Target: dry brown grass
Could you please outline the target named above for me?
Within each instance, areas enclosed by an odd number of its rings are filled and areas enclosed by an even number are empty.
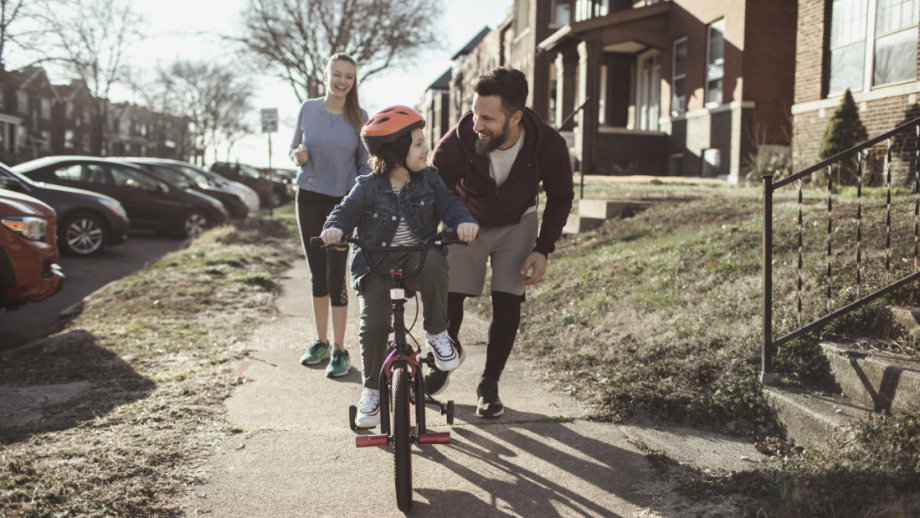
[[[86,304],[84,311],[61,332],[0,355],[0,377],[6,386],[35,386],[86,380],[93,388],[65,404],[43,409],[46,419],[2,432],[0,439],[0,516],[175,516],[183,514],[179,497],[200,480],[198,468],[220,439],[238,431],[224,421],[222,402],[236,384],[246,382],[231,371],[228,362],[245,354],[238,342],[256,323],[271,313],[275,279],[289,267],[298,245],[290,226],[277,221],[251,220],[241,227],[224,227],[210,231],[183,250],[169,254],[146,269],[134,273]]]

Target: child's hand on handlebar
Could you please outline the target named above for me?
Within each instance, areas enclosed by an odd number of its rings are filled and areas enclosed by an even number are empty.
[[[343,235],[343,231],[339,229],[335,228],[327,228],[322,232],[320,236],[323,240],[326,245],[336,244],[341,242]]]
[[[459,239],[463,241],[468,243],[473,241],[476,237],[480,228],[478,224],[472,223],[461,223],[457,228],[457,232]]]

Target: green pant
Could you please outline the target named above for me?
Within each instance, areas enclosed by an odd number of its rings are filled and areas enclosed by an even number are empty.
[[[377,278],[372,273],[361,279],[361,289],[358,293],[361,315],[359,334],[362,361],[363,383],[364,388],[378,389],[380,372],[384,362],[389,335],[392,331],[392,310],[390,296],[392,281]],[[425,264],[417,277],[403,281],[403,287],[415,290],[421,297],[424,330],[431,334],[438,334],[448,329],[447,302],[449,268],[446,256],[432,249],[427,255]],[[420,252],[400,252],[385,255],[376,269],[387,273],[391,270],[398,269],[409,274],[416,266]],[[421,343],[424,338],[415,333],[415,338]],[[411,317],[405,317],[406,325],[411,324]]]

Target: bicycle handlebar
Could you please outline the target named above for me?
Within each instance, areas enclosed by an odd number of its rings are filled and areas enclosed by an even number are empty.
[[[313,237],[309,239],[310,246],[321,246],[325,248],[332,248],[343,247],[350,243],[360,248],[371,271],[376,277],[383,279],[392,279],[392,275],[383,275],[377,269],[370,256],[371,253],[388,253],[421,251],[418,263],[411,273],[402,275],[403,279],[412,278],[419,274],[431,246],[438,246],[454,244],[468,245],[468,243],[459,239],[458,233],[454,229],[436,234],[420,245],[393,247],[371,247],[367,245],[358,237],[344,236],[340,243],[326,245],[321,237]]]

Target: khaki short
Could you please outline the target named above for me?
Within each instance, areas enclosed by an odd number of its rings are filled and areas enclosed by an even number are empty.
[[[487,261],[491,264],[492,274],[491,291],[523,295],[525,291],[521,269],[526,260],[531,254],[535,245],[538,228],[538,220],[536,212],[523,215],[518,224],[494,228],[481,228],[476,239],[467,245],[453,245],[449,247],[448,260],[450,268],[449,292],[477,296],[482,295],[487,271]]]

